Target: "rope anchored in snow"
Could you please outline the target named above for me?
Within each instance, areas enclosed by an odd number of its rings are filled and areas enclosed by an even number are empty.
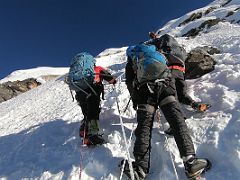
[[[126,134],[125,131],[122,118],[120,110],[119,101],[117,93],[115,86],[114,84],[114,87],[115,95],[117,107],[119,115],[119,119],[120,121],[122,132],[124,140],[125,148],[127,156],[129,166],[130,172],[131,180],[134,180],[134,174],[133,170],[132,161],[130,157],[129,146],[127,142]],[[125,73],[121,74],[118,78],[120,78],[121,80],[121,76]]]
[[[131,144],[131,142],[133,134],[135,128],[134,127],[134,123],[133,123],[129,139],[128,140],[128,144],[124,144],[127,146],[127,154],[130,154],[128,150],[130,148]],[[123,175],[124,170],[126,163],[126,158],[123,162],[122,166],[121,167],[121,171],[119,180],[121,180]],[[126,107],[124,108],[123,113],[125,113],[128,107],[131,100],[131,97],[130,97]],[[119,77],[118,75],[119,81],[120,82],[121,82],[122,76],[126,73],[122,73]],[[119,106],[120,108],[119,104],[117,104],[118,108],[119,116],[120,114],[120,110]],[[134,175],[132,175],[131,178],[132,180],[134,177]],[[132,111],[131,114],[133,117]],[[131,169],[130,169],[130,173],[131,173]],[[124,128],[123,125],[122,128]],[[129,162],[131,161],[129,160],[128,160]],[[129,164],[129,169],[130,167],[130,166]],[[136,119],[136,114],[135,117]],[[132,165],[132,160],[131,163]],[[126,138],[126,135],[125,136]]]
[[[168,142],[168,138],[166,134],[165,133],[161,133],[160,128],[160,111],[158,110],[156,111],[157,115],[156,116],[159,127],[159,133],[163,134],[165,138],[165,141],[166,147],[169,153],[171,161],[174,171],[176,179],[177,180],[179,180],[178,174],[176,169],[175,164],[173,159],[172,154],[170,150],[169,143]]]

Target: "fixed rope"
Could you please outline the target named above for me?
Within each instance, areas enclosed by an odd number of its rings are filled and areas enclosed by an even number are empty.
[[[131,142],[133,134],[135,127],[134,129],[135,124],[133,123],[129,139],[128,138],[127,149],[126,153],[129,154],[130,154],[128,150],[130,148],[131,144]],[[123,173],[126,163],[126,158],[123,162],[123,164],[121,166],[121,171],[119,180],[122,180]],[[131,100],[131,97],[128,102],[126,107],[124,108],[123,113],[125,113],[128,107]],[[119,79],[119,82],[122,82],[122,77],[125,73],[125,72],[123,73],[116,78]],[[117,107],[118,105],[118,111],[120,115],[120,107],[118,102]],[[131,115],[133,118],[133,114],[131,110]],[[131,175],[131,179],[134,178],[134,174],[133,177]],[[131,160],[132,163],[131,159],[130,161],[128,159],[129,163]],[[130,166],[129,164],[129,167],[131,170]],[[120,126],[123,127],[124,129],[124,126]],[[136,115],[135,116],[136,118]],[[126,135],[125,136],[126,138]]]
[[[117,108],[118,110],[120,123],[122,131],[124,142],[126,152],[129,166],[130,172],[130,174],[131,180],[134,180],[134,173],[133,169],[132,162],[130,155],[129,148],[129,143],[127,143],[127,140],[125,131],[122,118],[120,110],[119,101],[116,88],[114,84],[115,97],[117,106]],[[120,82],[121,82],[121,78],[123,74],[126,74],[124,73],[123,73],[119,76],[117,77],[120,78]]]
[[[80,161],[79,174],[79,180],[81,180],[82,176],[83,162],[83,158],[81,150],[81,146],[80,148]]]
[[[165,138],[165,141],[166,147],[169,153],[173,169],[174,169],[174,173],[175,173],[176,180],[179,180],[178,174],[176,169],[172,154],[172,153],[169,146],[168,139],[167,135],[165,133],[163,134]],[[159,109],[156,111],[157,115],[156,116],[159,128],[159,133],[160,131],[160,121],[161,123],[160,118],[160,113]]]
[[[133,123],[130,135],[128,142],[129,142],[128,145],[128,150],[130,148],[131,144],[131,142],[133,134],[135,128],[134,127],[134,123]],[[124,163],[123,163],[121,171],[119,180],[123,179],[122,178],[124,169],[126,164],[126,160],[124,160]]]
[[[168,138],[166,134],[165,136],[165,140],[167,149],[168,149],[171,161],[174,171],[176,179],[177,180],[179,180],[178,174],[176,169],[172,154],[169,147]]]

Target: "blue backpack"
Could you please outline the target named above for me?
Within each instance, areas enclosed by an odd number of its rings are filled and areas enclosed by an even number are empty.
[[[163,76],[166,69],[167,69],[166,60],[163,55],[159,53],[154,45],[150,45],[140,44],[139,45],[133,46],[129,46],[126,53],[130,60],[131,62],[132,60],[133,69],[136,75],[138,83],[142,83],[155,80],[164,78]]]
[[[78,54],[71,60],[70,67],[68,77],[68,81],[70,89],[73,90],[77,91],[81,91],[85,92],[86,89],[90,88],[92,89],[91,85],[93,84],[95,76],[94,68],[96,61],[92,55],[86,52],[83,52]]]

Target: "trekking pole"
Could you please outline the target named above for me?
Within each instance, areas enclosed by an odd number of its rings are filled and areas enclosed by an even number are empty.
[[[131,95],[130,97],[127,104],[124,109],[123,112],[124,113],[125,113],[129,105],[132,98]],[[119,78],[120,83],[122,79],[122,76],[126,73],[124,72],[115,79],[118,79]]]
[[[134,180],[134,176],[132,162],[130,156],[129,150],[128,147],[129,147],[128,145],[125,131],[122,118],[119,105],[119,101],[117,93],[115,86],[114,84],[115,95],[117,107],[119,115],[120,122],[123,136],[125,145],[125,149],[127,154],[127,157],[129,165],[131,180]]]
[[[74,103],[74,97],[72,92],[69,88],[73,101]]]
[[[67,84],[69,84],[69,80],[67,76],[65,76],[64,82]],[[71,89],[69,88],[71,96],[72,96],[73,101],[74,103],[74,97]]]
[[[130,97],[128,102],[126,106],[123,111],[125,113],[128,108],[129,105],[132,98]]]
[[[175,164],[173,159],[172,154],[170,150],[170,148],[168,142],[168,138],[166,134],[164,133],[165,140],[166,144],[166,149],[167,147],[170,157],[171,161],[174,171],[176,179],[177,180],[179,180],[178,174],[176,169]],[[158,113],[157,119],[159,127],[159,133],[160,131],[160,112],[158,109],[157,113]]]

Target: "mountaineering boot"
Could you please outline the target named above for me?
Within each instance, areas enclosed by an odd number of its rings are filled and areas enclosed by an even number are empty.
[[[82,137],[86,136],[88,133],[88,129],[86,124],[85,119],[83,119],[79,129],[79,136]]]
[[[96,134],[92,135],[91,134],[87,135],[88,136],[84,139],[84,143],[88,146],[92,146],[91,145],[95,146],[96,145],[100,145],[104,143],[105,141],[102,136],[101,134]]]
[[[188,160],[184,163],[185,169],[185,173],[188,178],[189,179],[193,180],[198,178],[202,174],[207,171],[211,168],[211,163],[208,159],[198,158],[197,158],[193,156],[193,157]]]
[[[98,120],[92,119],[94,120],[90,120],[87,124],[88,124],[87,126],[87,130],[88,130],[86,135],[83,141],[84,144],[89,146],[94,145],[98,145],[98,144],[100,145],[104,143],[105,142],[102,136],[102,134],[99,134],[99,126],[98,124],[99,120]]]
[[[209,109],[211,106],[210,104],[204,103],[193,102],[192,104],[192,108],[200,112],[203,112]]]
[[[88,134],[98,134],[99,130],[99,120],[95,119],[93,119],[88,122],[87,123],[88,130]]]
[[[133,169],[134,179],[135,180],[145,180],[146,176],[147,176],[147,172],[143,170],[143,168],[135,163],[136,162],[132,162]],[[128,161],[127,160],[123,160],[122,160],[120,164],[120,166],[121,170],[122,170],[124,163],[124,161],[125,161],[125,164],[123,172],[130,180],[131,178],[131,174]]]

